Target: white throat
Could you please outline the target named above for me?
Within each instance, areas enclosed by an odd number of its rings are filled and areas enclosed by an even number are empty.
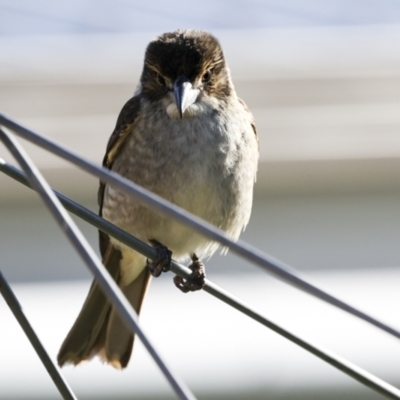
[[[183,114],[183,119],[197,117],[203,114],[208,112],[210,109],[208,105],[200,101],[197,101],[186,108]],[[171,119],[180,119],[180,115],[177,107],[175,103],[176,102],[172,102],[166,106],[166,111],[168,115]]]

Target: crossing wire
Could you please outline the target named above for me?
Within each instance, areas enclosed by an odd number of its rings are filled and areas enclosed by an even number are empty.
[[[279,326],[262,315],[245,303],[218,286],[206,279],[206,284],[203,289],[205,291],[265,326],[279,334],[365,385],[366,386],[388,398],[396,399],[400,399],[400,391],[396,388],[390,385],[346,360],[323,348],[307,341]],[[62,194],[54,190],[54,192],[66,209],[70,211],[87,222],[149,258],[154,258],[156,254],[154,249],[138,239],[119,228]],[[26,178],[22,172],[0,159],[0,170],[8,176],[29,187],[30,186]],[[182,266],[174,261],[172,261],[171,271],[185,278],[189,277],[191,271],[187,268]]]
[[[85,238],[77,227],[39,171],[19,144],[12,136],[0,129],[0,138],[8,149],[24,170],[31,185],[39,194],[41,198],[77,252],[91,271],[102,289],[125,322],[130,328],[140,339],[172,387],[179,399],[184,400],[195,400],[194,396],[184,382],[176,376],[155,349],[141,327],[138,321],[138,316],[116,283],[109,274]]]
[[[22,126],[8,118],[0,114],[0,124],[15,132],[19,136],[74,164],[105,182],[130,194],[143,204],[152,208],[180,222],[205,236],[230,248],[230,250],[272,274],[287,283],[359,318],[400,339],[399,330],[356,308],[314,285],[292,268],[246,243],[241,240],[233,241],[221,230],[195,216],[114,172],[90,162],[50,140]]]
[[[36,334],[25,314],[14,293],[6,280],[0,270],[0,292],[29,340],[57,388],[62,396],[66,400],[77,400],[71,389],[61,374],[57,366],[53,362]]]

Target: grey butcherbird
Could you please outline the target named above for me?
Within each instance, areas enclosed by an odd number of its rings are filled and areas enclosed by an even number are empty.
[[[180,30],[159,36],[148,45],[145,55],[143,71],[136,93],[124,106],[118,118],[116,127],[109,141],[103,165],[196,215],[223,230],[235,240],[249,221],[258,160],[258,143],[252,115],[244,103],[236,95],[220,44],[212,35],[202,31]],[[138,313],[150,281],[150,275],[157,276],[169,269],[172,252],[178,261],[191,257],[192,278],[187,280],[175,277],[175,284],[184,292],[201,289],[204,284],[204,268],[199,258],[210,257],[219,245],[175,221],[149,209],[124,192],[108,184],[101,183],[98,196],[100,215],[133,235],[154,246],[157,251],[157,260],[146,262],[145,257],[100,231],[100,248],[104,264]],[[106,298],[97,284],[93,282],[89,294],[77,319],[62,345],[57,359],[60,365],[67,363],[77,364],[96,355],[117,368],[125,368],[130,358],[134,337]]]

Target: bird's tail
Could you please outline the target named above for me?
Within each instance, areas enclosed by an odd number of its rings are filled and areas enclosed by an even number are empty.
[[[119,369],[126,368],[131,355],[134,337],[101,290],[98,284],[94,281],[81,311],[61,347],[57,358],[60,367],[67,363],[76,365],[97,355],[104,361]],[[127,286],[121,288],[138,315],[150,280],[150,274],[145,267],[138,277]],[[121,253],[110,244],[103,259],[104,264],[115,281],[119,282],[120,264],[122,258]]]

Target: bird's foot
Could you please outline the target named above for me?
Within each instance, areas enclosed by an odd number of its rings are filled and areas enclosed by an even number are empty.
[[[151,261],[148,258],[146,262],[148,268],[151,275],[155,277],[159,277],[162,272],[168,272],[171,267],[171,262],[172,252],[165,246],[155,240],[150,240],[150,242],[156,251],[157,254],[155,259]]]
[[[177,275],[174,278],[174,282],[177,287],[184,293],[191,291],[195,291],[199,290],[203,288],[205,284],[205,269],[204,265],[198,258],[194,253],[191,258],[193,263],[189,267],[192,271],[190,277],[185,280],[181,277]]]

